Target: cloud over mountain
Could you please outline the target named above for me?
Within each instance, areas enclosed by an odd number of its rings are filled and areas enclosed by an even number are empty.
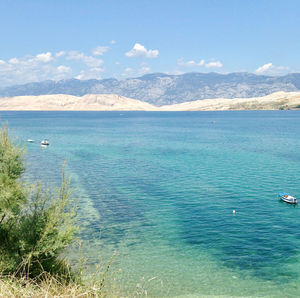
[[[157,50],[148,50],[142,45],[138,43],[136,43],[132,49],[126,53],[125,52],[125,56],[132,58],[135,57],[155,58],[157,58],[159,55],[159,51]]]
[[[1,59],[0,62],[0,87],[15,84],[21,84],[46,80],[55,80],[68,79],[73,76],[82,79],[89,79],[93,78],[97,79],[101,78],[100,74],[104,71],[103,65],[104,61],[98,57],[109,51],[109,47],[103,46],[99,46],[92,50],[92,56],[79,51],[74,50],[68,51],[60,51],[53,53],[49,51],[36,54],[37,55],[26,55],[22,57],[12,57],[6,61]]]
[[[223,64],[219,61],[213,61],[206,63],[204,59],[201,59],[201,60],[197,62],[193,60],[185,61],[181,58],[182,59],[178,59],[177,64],[182,67],[198,67],[215,68],[219,68],[223,67]]]
[[[272,64],[274,63],[267,63],[261,66],[262,67],[257,68],[256,73],[259,74],[277,75],[283,74],[288,72],[289,68],[284,66],[276,66]]]

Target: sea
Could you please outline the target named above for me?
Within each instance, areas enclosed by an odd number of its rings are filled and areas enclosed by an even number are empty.
[[[26,172],[23,178],[27,182],[41,181],[44,186],[52,189],[60,185],[62,164],[66,163],[66,173],[71,179],[74,200],[78,207],[78,223],[81,227],[79,238],[82,246],[81,251],[87,261],[86,266],[91,268],[98,263],[106,273],[108,297],[113,295],[125,297],[141,296],[154,297],[300,297],[300,208],[280,201],[277,195],[280,191],[288,192],[300,199],[300,111],[234,111],[200,112],[10,112],[1,111],[0,115],[2,126],[7,122],[12,136],[18,139],[19,144],[26,146]],[[51,144],[46,148],[40,146],[40,141],[46,137]],[[69,257],[72,262],[78,260],[75,250]],[[26,139],[34,139],[35,143],[27,143]]]

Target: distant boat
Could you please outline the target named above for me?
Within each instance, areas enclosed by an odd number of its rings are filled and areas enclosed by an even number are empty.
[[[35,141],[31,139],[27,139],[27,142],[32,143]]]
[[[41,145],[48,146],[49,145],[49,141],[46,139],[45,139],[41,141]]]
[[[297,204],[297,199],[289,194],[287,193],[280,193],[278,194],[280,199],[285,202],[291,204]]]

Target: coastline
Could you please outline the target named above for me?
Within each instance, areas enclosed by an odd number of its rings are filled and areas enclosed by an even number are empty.
[[[269,95],[261,97],[243,98],[236,98],[230,99],[226,98],[206,99],[170,105],[166,105],[158,107],[143,101],[112,94],[88,94],[81,97],[62,94],[31,96],[21,96],[0,98],[0,110],[3,111],[214,111],[237,110],[295,110],[300,109],[300,92],[276,92]]]

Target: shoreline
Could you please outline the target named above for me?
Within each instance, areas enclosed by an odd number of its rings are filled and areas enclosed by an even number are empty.
[[[262,110],[300,110],[300,92],[276,92],[269,95],[261,97],[245,98],[236,98],[230,99],[226,98],[206,99],[180,103],[178,104],[166,105],[158,107],[143,101],[112,94],[88,94],[80,97],[62,94],[8,97],[0,98],[0,111],[121,111],[163,111],[167,112],[176,111],[207,111]]]

